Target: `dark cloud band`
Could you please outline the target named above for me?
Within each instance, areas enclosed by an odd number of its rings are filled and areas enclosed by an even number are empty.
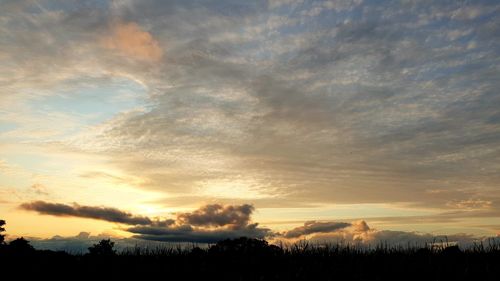
[[[130,225],[135,225],[124,230],[133,233],[135,238],[144,240],[157,241],[182,242],[213,243],[223,239],[243,237],[242,236],[260,239],[274,235],[269,229],[258,227],[258,223],[251,223],[251,215],[254,209],[252,205],[247,204],[239,205],[225,205],[215,204],[203,206],[196,210],[190,213],[181,213],[177,214],[177,220],[170,219],[162,220],[154,220],[148,217],[135,215],[115,208],[103,207],[82,206],[77,204],[69,205],[57,203],[50,203],[42,201],[34,201],[36,202],[25,203],[19,206],[24,210],[35,211],[41,214],[57,216],[77,217],[94,219]]]
[[[231,225],[235,227],[244,226],[248,224],[250,220],[250,217],[254,209],[253,205],[245,204],[238,206],[233,206],[231,205],[225,206],[218,204],[210,204],[212,205],[207,205],[191,213],[178,214],[178,219],[184,223],[196,226],[220,226]]]
[[[297,227],[284,233],[284,238],[297,238],[306,235],[318,233],[327,233],[336,231],[351,226],[351,223],[339,222],[323,222],[309,221],[304,223],[304,226]]]
[[[127,229],[127,231],[137,234],[132,237],[139,239],[153,241],[172,242],[184,242],[207,243],[214,243],[226,239],[232,239],[242,237],[248,237],[260,239],[263,239],[272,235],[271,231],[266,228],[262,228],[258,227],[258,224],[252,224],[236,229],[221,228],[210,230],[197,230],[190,227],[183,226],[175,228],[168,228],[148,227],[140,226]]]
[[[34,201],[36,202],[25,203],[20,206],[23,210],[35,211],[41,214],[57,216],[66,216],[97,219],[112,222],[133,225],[150,225],[154,223],[154,221],[147,217],[133,215],[115,208],[102,207],[82,206],[77,204],[71,205],[56,203],[50,203],[42,201]]]

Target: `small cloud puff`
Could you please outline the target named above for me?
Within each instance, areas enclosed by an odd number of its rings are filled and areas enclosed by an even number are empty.
[[[142,30],[138,24],[134,22],[125,23],[118,22],[113,24],[111,28],[112,32],[110,36],[103,39],[102,42],[103,46],[110,49],[117,50],[123,54],[136,59],[147,61],[159,61],[163,55],[163,51],[158,42],[149,32]]]

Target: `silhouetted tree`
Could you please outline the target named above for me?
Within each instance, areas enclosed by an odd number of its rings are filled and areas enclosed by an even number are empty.
[[[4,241],[5,235],[4,235],[1,233],[5,231],[5,228],[3,226],[7,223],[4,220],[0,220],[0,245],[4,244]]]
[[[195,257],[200,258],[205,256],[207,252],[204,250],[198,247],[193,247],[195,248],[192,248],[189,254],[191,257]]]
[[[22,237],[11,241],[8,245],[8,248],[9,252],[16,254],[30,254],[34,252],[35,251],[34,246],[30,245],[29,241]]]
[[[228,239],[218,242],[214,245],[209,248],[209,253],[212,254],[235,255],[278,255],[283,253],[282,249],[274,245],[269,245],[267,241],[253,238],[242,237],[235,239]]]
[[[442,250],[442,254],[443,254],[449,257],[450,256],[455,256],[463,254],[463,253],[457,245],[452,245],[454,246],[448,246]]]
[[[88,248],[89,252],[90,255],[97,256],[111,256],[116,255],[116,251],[113,249],[115,244],[116,243],[113,242],[109,239],[103,239],[98,243]]]

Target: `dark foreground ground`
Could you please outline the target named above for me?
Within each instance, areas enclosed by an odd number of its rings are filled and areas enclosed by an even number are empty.
[[[500,249],[496,247],[477,247],[461,251],[458,247],[420,248],[400,248],[378,247],[370,250],[353,247],[337,246],[312,246],[305,244],[284,248],[268,245],[265,241],[242,238],[220,242],[206,249],[195,248],[187,249],[165,248],[147,249],[135,248],[116,253],[111,248],[101,245],[93,249],[90,254],[80,255],[71,255],[64,252],[38,251],[23,246],[18,249],[4,249],[0,251],[0,280],[152,280],[231,280],[500,280]]]

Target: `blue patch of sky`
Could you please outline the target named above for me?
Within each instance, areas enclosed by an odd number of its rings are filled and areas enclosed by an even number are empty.
[[[56,11],[73,12],[77,12],[82,9],[86,8],[95,9],[101,9],[105,10],[109,8],[111,1],[105,0],[94,0],[78,1],[80,0],[72,1],[61,1],[45,0],[41,0],[43,1],[38,1],[38,5],[44,9],[49,10]],[[37,6],[32,6],[35,7]]]
[[[11,131],[17,128],[18,126],[16,124],[4,122],[0,122],[0,134],[10,131]]]
[[[31,106],[35,109],[41,112],[58,112],[78,117],[87,125],[94,125],[105,121],[122,112],[144,107],[147,102],[146,88],[140,84],[129,79],[123,78],[115,78],[106,81],[102,81],[96,84],[92,83],[67,90],[60,90],[56,94],[44,97],[42,100],[31,101]]]

